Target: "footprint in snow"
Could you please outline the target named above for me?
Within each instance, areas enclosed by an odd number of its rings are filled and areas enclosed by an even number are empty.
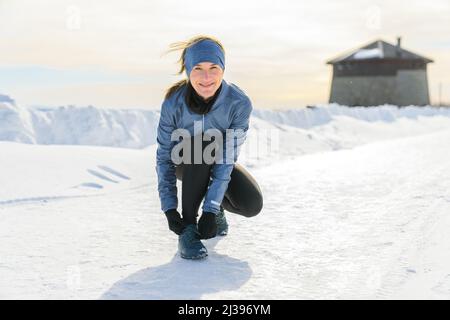
[[[89,169],[87,169],[88,172],[96,177],[106,181],[114,183],[118,183],[118,181],[112,179],[95,170]]]
[[[97,166],[97,167],[105,171],[118,177],[126,180],[130,180],[131,178],[109,167],[101,165]]]

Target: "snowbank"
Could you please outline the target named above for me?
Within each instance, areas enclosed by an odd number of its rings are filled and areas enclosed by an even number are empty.
[[[320,105],[316,107],[310,107],[298,109],[292,109],[284,111],[280,111],[257,109],[253,110],[253,115],[264,120],[276,123],[288,125],[300,128],[306,129],[325,124],[330,122],[338,116],[347,116],[361,121],[372,122],[380,121],[385,122],[393,122],[400,118],[417,119],[422,116],[428,117],[435,116],[441,116],[450,117],[450,108],[423,107],[413,106],[399,108],[399,107],[391,105],[387,105],[376,107],[353,107],[341,106],[337,104],[330,104],[328,105]]]
[[[13,100],[6,96],[0,96],[0,141],[8,141],[32,144],[86,145],[118,147],[139,149],[144,148],[156,143],[156,134],[159,117],[159,111],[151,110],[117,110],[96,108],[91,106],[85,107],[66,106],[57,108],[26,108],[15,104]],[[395,106],[367,107],[348,107],[331,104],[308,108],[304,108],[281,111],[254,109],[251,125],[254,135],[269,130],[280,130],[280,135],[286,135],[297,129],[306,129],[299,134],[313,141],[314,131],[323,131],[324,126],[330,125],[337,131],[348,134],[353,133],[356,126],[359,134],[363,136],[366,129],[372,132],[374,122],[388,124],[403,119],[409,119],[418,120],[422,117],[429,117],[440,116],[450,119],[450,108],[414,107],[399,108]],[[406,132],[413,132],[416,124],[411,123],[411,128],[406,128]],[[321,138],[316,135],[316,140]]]
[[[33,144],[36,143],[35,132],[33,126],[33,122],[31,117],[31,113],[27,110],[19,107],[15,105],[13,101],[8,102],[0,102],[0,141],[11,141],[27,143]]]
[[[14,105],[15,105],[15,101],[7,95],[4,95],[0,94],[0,102],[10,103]]]
[[[0,102],[0,141],[8,141],[35,144],[84,145],[119,147],[128,148],[143,148],[156,142],[156,132],[159,116],[158,112],[141,110],[112,110],[96,108],[91,106],[85,107],[70,106],[55,108],[26,108],[15,105],[9,102]]]

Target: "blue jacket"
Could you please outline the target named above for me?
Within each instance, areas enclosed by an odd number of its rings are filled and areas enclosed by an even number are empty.
[[[171,159],[171,150],[178,141],[171,141],[171,134],[175,129],[182,128],[188,130],[193,137],[194,133],[194,121],[202,121],[202,132],[215,128],[224,133],[226,129],[241,129],[241,134],[237,136],[234,142],[234,162],[236,162],[238,157],[240,148],[246,139],[250,116],[253,108],[250,100],[240,88],[233,84],[222,80],[222,88],[210,111],[205,115],[193,113],[186,104],[185,99],[186,85],[180,88],[167,99],[163,101],[157,133],[157,141],[158,145],[157,152],[156,170],[158,177],[158,190],[161,203],[161,208],[164,212],[170,209],[177,209],[178,205],[175,166]],[[214,163],[212,168],[211,181],[204,200],[202,210],[217,214],[227,189],[234,163],[225,162],[223,163]],[[226,146],[223,150],[226,154]]]

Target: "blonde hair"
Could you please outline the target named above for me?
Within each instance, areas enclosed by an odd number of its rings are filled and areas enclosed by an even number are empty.
[[[186,41],[176,42],[169,45],[170,49],[166,51],[163,55],[169,53],[173,51],[183,50],[179,59],[176,63],[180,63],[180,70],[175,74],[182,74],[185,69],[185,54],[187,49],[194,44],[203,40],[211,40],[217,43],[225,54],[225,51],[223,46],[219,40],[211,36],[203,35],[199,35],[193,37]],[[165,99],[167,99],[175,92],[180,88],[188,83],[188,79],[183,79],[172,85],[166,90]]]

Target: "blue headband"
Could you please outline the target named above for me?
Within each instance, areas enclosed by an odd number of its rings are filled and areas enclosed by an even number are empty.
[[[223,51],[217,43],[211,40],[202,40],[187,48],[185,54],[185,67],[187,72],[188,78],[194,66],[202,62],[210,62],[219,65],[224,71],[225,67],[225,59]]]

